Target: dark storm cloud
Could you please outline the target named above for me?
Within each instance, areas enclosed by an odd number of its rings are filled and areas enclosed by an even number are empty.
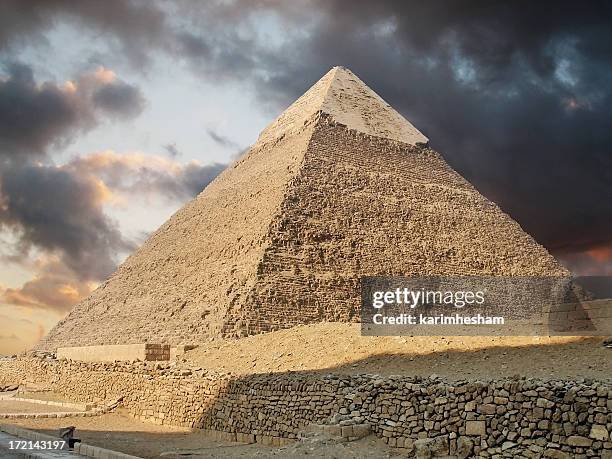
[[[209,127],[206,131],[209,137],[218,145],[224,148],[228,148],[236,150],[240,148],[239,144],[235,142],[229,138],[220,134],[214,130]]]
[[[181,202],[192,198],[201,192],[227,165],[219,163],[204,165],[194,162],[182,164],[161,156],[145,155],[138,153],[119,154],[112,151],[105,151],[75,158],[63,167],[75,175],[83,178],[88,177],[92,181],[100,180],[110,192],[134,196],[148,197],[152,196],[161,197],[171,200]]]
[[[10,63],[5,66],[4,77],[0,74],[0,158],[22,159],[33,156],[43,157],[49,146],[64,143],[77,133],[91,128],[95,126],[101,114],[110,117],[132,117],[138,115],[144,108],[144,97],[139,89],[116,78],[112,72],[103,68],[77,76],[74,80],[61,85],[54,82],[36,82],[31,67],[20,63]]]
[[[166,14],[153,2],[143,0],[121,1],[109,3],[95,0],[81,0],[77,2],[66,0],[0,0],[0,49],[7,49],[13,51],[23,44],[32,42],[45,43],[45,32],[52,28],[62,21],[81,27],[83,33],[92,32],[112,50],[125,57],[138,66],[148,63],[148,53],[152,46],[164,46]]]
[[[19,288],[0,289],[0,301],[18,306],[43,307],[62,312],[91,291],[92,282],[104,279],[115,269],[118,255],[134,249],[135,245],[123,237],[115,224],[104,212],[102,205],[108,192],[100,181],[92,177],[82,177],[65,168],[53,166],[48,154],[49,147],[66,145],[77,133],[93,128],[104,118],[128,118],[138,115],[144,107],[144,98],[139,89],[122,81],[111,71],[102,67],[92,72],[84,73],[65,83],[37,82],[30,66],[18,63],[10,63],[0,73],[0,230],[8,230],[18,241],[11,254],[3,254],[2,259],[27,266],[31,253],[43,260],[34,267],[35,277]]]
[[[134,249],[133,245],[124,239],[116,226],[104,213],[102,207],[105,191],[96,183],[56,167],[35,165],[5,167],[0,176],[0,225],[13,231],[19,238],[19,249],[25,254],[33,246],[59,256],[65,265],[82,279],[103,279],[113,271],[116,265],[115,254]]]
[[[76,125],[80,125],[84,121],[79,119],[77,111],[69,96],[58,87],[52,84],[39,85],[35,83],[31,69],[24,65],[12,64],[7,67],[8,78],[0,81],[0,157],[10,154],[43,154],[49,144],[61,139]]]
[[[201,165],[194,162],[182,165],[161,157],[132,154],[119,155],[113,152],[102,152],[79,158],[59,167],[24,163],[6,165],[0,169],[0,230],[8,229],[18,240],[13,252],[2,257],[16,264],[29,259],[28,255],[34,247],[42,256],[34,267],[35,277],[18,288],[0,288],[0,302],[25,307],[44,308],[63,313],[93,290],[93,283],[106,279],[116,268],[118,255],[133,251],[142,241],[127,240],[104,211],[103,205],[128,198],[152,196],[182,202],[195,196],[225,168],[223,164]]]
[[[62,166],[47,166],[39,164],[26,164],[8,165],[0,170],[0,229],[7,228],[17,234],[19,239],[18,249],[24,254],[34,247],[59,256],[66,266],[75,272],[81,279],[102,280],[116,268],[116,254],[134,250],[134,244],[122,236],[117,226],[104,212],[103,205],[123,196],[159,196],[181,202],[197,195],[225,168],[225,164],[202,165],[193,161],[183,165],[160,157],[138,154],[121,154],[107,151],[76,158]]]
[[[198,194],[219,174],[228,166],[224,164],[215,164],[204,166],[192,163],[186,166],[181,178],[180,185],[181,183],[181,188],[188,192],[189,196],[194,196]]]
[[[45,32],[65,20],[81,28],[82,33],[93,32],[108,45],[107,51],[120,51],[123,58],[138,66],[148,63],[149,48],[164,39],[160,31],[164,18],[153,4],[130,2],[115,3],[111,8],[102,3],[85,1],[77,4],[62,1],[32,2],[0,0],[0,59],[5,62],[0,71],[0,229],[10,231],[18,241],[13,252],[2,257],[22,264],[27,262],[29,252],[38,256],[34,277],[19,288],[0,289],[0,301],[26,307],[42,307],[62,312],[91,291],[92,282],[103,280],[115,269],[118,255],[135,249],[133,241],[126,240],[115,223],[105,214],[103,206],[117,190],[110,190],[99,177],[72,168],[73,164],[54,166],[48,156],[49,146],[64,146],[78,133],[95,127],[104,118],[130,118],[139,114],[145,106],[144,96],[138,88],[122,81],[110,70],[100,67],[95,71],[78,75],[70,82],[37,81],[30,66],[14,62],[21,45],[45,42]],[[194,163],[167,171],[151,171],[146,168],[124,170],[124,181],[131,181],[131,191],[144,190],[183,201],[198,193],[224,167],[219,165],[201,166]]]
[[[175,158],[181,155],[181,153],[176,144],[177,143],[171,143],[163,146],[164,151],[172,158]]]
[[[182,31],[182,32],[177,33],[176,38],[178,47],[183,55],[189,56],[191,58],[209,58],[212,53],[212,49],[205,38],[189,32]]]
[[[136,116],[143,110],[145,102],[143,95],[137,87],[128,84],[120,81],[116,81],[105,85],[95,90],[93,94],[93,101],[95,106],[113,115],[118,115],[130,118]]]

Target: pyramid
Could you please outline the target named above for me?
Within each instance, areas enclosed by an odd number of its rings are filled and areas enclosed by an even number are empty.
[[[438,153],[427,147],[428,139],[349,70],[335,66],[261,133],[254,146],[159,228],[117,271],[59,322],[39,344],[39,349],[99,344],[128,344],[148,342],[176,344],[202,342],[215,337],[238,337],[321,321],[359,321],[361,277],[378,275],[567,275],[567,271],[513,220],[451,168]]]

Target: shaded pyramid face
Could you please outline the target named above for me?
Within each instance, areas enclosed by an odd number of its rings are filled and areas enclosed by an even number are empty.
[[[358,321],[360,302],[359,278],[374,275],[560,275],[568,273],[513,220],[475,190],[426,144],[428,139],[348,70],[335,67],[265,129],[250,150],[172,217],[100,287],[77,306],[38,344],[41,349],[54,349],[61,346],[153,342],[177,344],[202,342],[212,337],[235,337],[320,321]]]

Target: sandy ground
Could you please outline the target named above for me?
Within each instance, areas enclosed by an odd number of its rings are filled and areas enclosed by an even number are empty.
[[[4,414],[19,413],[42,413],[65,412],[74,412],[79,410],[66,407],[61,407],[41,404],[10,400],[9,398],[5,400],[0,400],[0,413]]]
[[[361,336],[359,324],[322,323],[234,340],[207,343],[185,354],[184,358],[194,364],[239,375],[257,373],[293,371],[319,371],[343,373],[372,373],[386,375],[392,374],[429,376],[435,374],[451,380],[464,379],[510,377],[517,375],[542,378],[577,378],[612,379],[612,350],[601,346],[602,338],[552,337],[375,337]]]
[[[174,459],[185,458],[194,459],[215,458],[224,459],[238,457],[278,458],[289,457],[330,458],[346,459],[353,458],[384,458],[397,457],[400,453],[389,448],[373,435],[356,442],[344,443],[337,443],[323,437],[313,437],[281,448],[252,444],[248,445],[214,440],[200,432],[195,432],[185,428],[176,428],[145,423],[127,416],[123,410],[119,410],[115,413],[110,413],[98,417],[66,419],[27,419],[11,420],[11,423],[52,435],[56,435],[59,428],[73,425],[77,427],[76,436],[86,443],[150,459]]]

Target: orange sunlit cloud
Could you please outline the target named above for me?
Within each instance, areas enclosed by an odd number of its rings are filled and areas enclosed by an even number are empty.
[[[18,288],[0,288],[0,302],[10,305],[24,307],[54,310],[60,313],[65,313],[75,304],[90,293],[96,287],[95,283],[80,280],[55,257],[41,256],[35,263],[35,277]]]
[[[603,246],[601,247],[593,248],[584,252],[589,256],[598,262],[603,263],[612,262],[612,246]]]
[[[32,348],[58,320],[62,318],[64,314],[60,314],[50,311],[42,311],[38,309],[33,310],[25,307],[18,308],[0,304],[0,355],[9,355],[19,353]]]
[[[587,248],[582,250],[557,254],[557,258],[566,266],[572,270],[575,275],[590,276],[605,276],[612,275],[612,245],[608,244],[604,244]]]

